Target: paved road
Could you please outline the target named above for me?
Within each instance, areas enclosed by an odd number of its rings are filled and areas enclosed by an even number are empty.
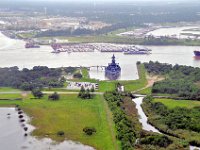
[[[8,92],[0,92],[0,94],[27,94],[25,93],[29,94],[32,92],[27,91],[10,91]],[[57,91],[58,94],[78,94],[79,92],[68,91],[64,92],[66,91]],[[41,91],[45,94],[52,94],[55,92],[53,91]],[[101,92],[94,92],[91,94],[102,95],[105,93]]]

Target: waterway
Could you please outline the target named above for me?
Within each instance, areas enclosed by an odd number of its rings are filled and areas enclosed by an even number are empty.
[[[80,53],[82,52],[74,53],[63,53],[55,54],[51,53],[52,49],[50,46],[43,46],[38,49],[25,49],[24,46],[25,42],[20,40],[9,39],[9,38],[0,33],[0,67],[5,67],[18,66],[20,69],[25,68],[31,68],[38,65],[51,67],[84,66],[88,67],[91,66],[105,66],[111,62],[111,58],[114,53],[104,53],[96,52]],[[184,46],[147,46],[152,50],[152,54],[148,55],[125,55],[122,53],[115,53],[117,63],[119,63],[122,69],[121,77],[120,80],[133,80],[138,79],[138,74],[136,66],[136,61],[146,62],[151,61],[157,61],[165,63],[185,65],[197,67],[200,67],[200,60],[194,58],[193,51],[200,48],[200,47]],[[90,72],[90,77],[102,80],[105,80],[104,73],[100,68],[98,72],[96,68],[92,68]]]
[[[93,148],[88,146],[83,145],[79,143],[77,143],[70,141],[65,141],[61,143],[56,143],[54,142],[50,139],[46,138],[42,139],[38,139],[30,135],[31,131],[33,131],[34,127],[26,123],[20,123],[19,120],[18,116],[19,116],[15,108],[0,108],[0,123],[1,121],[0,128],[0,149],[3,150],[20,150],[24,149],[29,150],[51,150],[49,149],[56,150],[81,150],[93,150]],[[28,127],[28,131],[25,132],[23,127],[22,124],[25,124],[26,127]],[[27,115],[25,115],[26,120],[29,120]],[[28,135],[26,138],[24,135],[26,132]]]
[[[147,34],[147,35],[160,36],[165,36],[174,37],[182,39],[189,38],[193,38],[196,36],[192,36],[192,34],[196,35],[200,35],[200,31],[199,29],[200,27],[198,26],[189,26],[187,27],[176,27],[164,28],[160,28],[152,31],[148,33]],[[196,31],[193,29],[197,29]],[[189,35],[190,33],[191,35]],[[185,35],[186,34],[188,35]]]
[[[138,111],[138,113],[140,117],[139,120],[142,125],[143,130],[150,131],[162,134],[162,133],[153,126],[152,125],[148,123],[148,118],[144,112],[141,106],[141,105],[143,102],[144,97],[139,97],[134,99],[133,98],[133,102],[136,104],[136,108]],[[200,150],[200,148],[194,146],[190,146],[190,150]]]
[[[158,133],[160,133],[158,130],[147,122],[148,120],[148,118],[143,111],[142,107],[141,106],[141,105],[143,101],[143,97],[139,97],[132,100],[134,101],[136,105],[136,109],[138,110],[138,113],[140,117],[139,120],[142,124],[142,126],[143,130],[150,131]]]

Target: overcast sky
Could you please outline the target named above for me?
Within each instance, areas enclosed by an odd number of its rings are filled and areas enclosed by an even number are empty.
[[[158,2],[167,1],[176,2],[183,1],[187,1],[189,0],[33,0],[36,1],[51,1],[55,2],[60,1],[67,1],[65,2],[70,1],[83,1],[88,2],[97,1],[98,3],[98,1],[102,2],[103,1],[103,2],[110,1],[121,1],[122,2],[127,1],[131,2],[138,1],[160,1]],[[9,1],[34,1],[32,0],[6,0]],[[1,1],[6,1],[4,0],[0,0]],[[196,0],[191,0],[194,1]]]

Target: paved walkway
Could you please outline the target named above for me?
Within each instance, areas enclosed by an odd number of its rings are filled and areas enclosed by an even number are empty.
[[[29,91],[12,91],[8,92],[0,92],[0,94],[22,94],[27,93],[28,94],[32,93]],[[64,92],[66,91],[57,91],[58,94],[78,94],[79,92],[68,91]],[[53,91],[42,91],[42,93],[47,94],[52,94],[55,92]],[[101,95],[105,94],[102,92],[91,92],[91,94]]]

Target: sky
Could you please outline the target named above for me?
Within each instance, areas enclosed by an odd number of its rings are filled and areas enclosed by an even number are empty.
[[[94,1],[98,2],[99,1],[100,2],[113,1],[117,2],[116,1],[120,2],[121,1],[122,2],[127,1],[131,2],[138,1],[159,1],[157,2],[166,1],[176,2],[183,1],[189,1],[187,0],[33,0],[36,1],[50,1],[54,2],[61,1],[67,1],[65,2],[71,1],[69,2],[75,1],[73,2],[78,1],[93,2]],[[32,0],[19,0],[22,1],[34,1]],[[20,1],[18,0],[7,0],[10,1]],[[4,0],[0,0],[1,1],[6,1]]]

